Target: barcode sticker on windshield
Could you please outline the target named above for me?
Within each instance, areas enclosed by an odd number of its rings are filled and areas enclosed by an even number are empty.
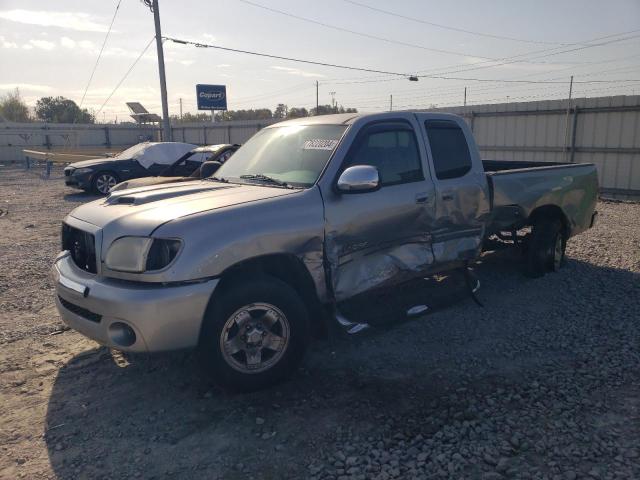
[[[338,143],[338,140],[330,139],[311,139],[306,141],[303,145],[303,150],[333,150]]]

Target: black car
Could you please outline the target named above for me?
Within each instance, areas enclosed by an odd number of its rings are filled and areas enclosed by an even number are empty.
[[[114,191],[138,187],[161,184],[193,180],[202,178],[201,171],[201,167],[204,162],[218,162],[222,164],[230,158],[241,145],[235,144],[218,144],[199,147],[195,148],[184,155],[157,176],[135,179],[124,181],[111,188],[110,191]]]
[[[137,178],[155,176],[160,174],[190,151],[197,147],[196,145],[178,142],[145,142],[133,146],[113,157],[82,161],[73,163],[65,168],[65,185],[101,194],[107,194],[113,186],[122,181]]]

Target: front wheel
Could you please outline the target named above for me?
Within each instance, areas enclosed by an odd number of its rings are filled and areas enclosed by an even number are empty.
[[[111,188],[115,186],[118,182],[118,178],[114,173],[110,172],[98,172],[95,176],[92,183],[93,188],[94,192],[104,195],[106,195],[110,192]]]
[[[241,391],[249,391],[261,389],[284,379],[294,371],[302,358],[308,342],[308,315],[305,305],[295,290],[285,283],[275,278],[265,276],[247,283],[228,286],[221,294],[214,297],[205,316],[198,348],[199,357],[215,382],[225,387]]]

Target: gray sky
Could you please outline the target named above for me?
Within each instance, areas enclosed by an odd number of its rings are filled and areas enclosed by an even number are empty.
[[[567,81],[561,84],[520,84],[422,78],[417,83],[389,76],[295,63],[165,42],[165,50],[170,113],[179,113],[178,100],[183,98],[184,111],[195,111],[195,83],[227,84],[229,109],[275,107],[278,102],[310,108],[315,106],[315,81],[320,81],[320,103],[330,103],[332,91],[338,103],[365,111],[387,110],[391,93],[397,109],[462,104],[464,87],[468,87],[468,103],[493,103],[567,97],[569,75],[580,81],[627,79],[637,82],[575,84],[573,93],[576,97],[640,93],[640,0],[541,0],[447,1],[423,0],[357,0],[358,5],[345,0],[250,0],[257,4],[339,28],[331,28],[256,7],[240,0],[160,0],[163,35],[290,57],[410,74],[417,73],[480,79],[514,79]],[[62,95],[79,103],[118,0],[90,1],[68,0],[45,1],[25,0],[0,0],[0,95],[17,86],[31,105],[41,96]],[[154,35],[152,13],[138,0],[122,0],[112,31],[83,106],[97,111]],[[126,101],[140,101],[152,112],[161,113],[155,44],[153,44],[100,113],[97,120],[127,119]],[[396,16],[370,9],[366,5],[400,15]],[[603,41],[608,45],[582,48]]]

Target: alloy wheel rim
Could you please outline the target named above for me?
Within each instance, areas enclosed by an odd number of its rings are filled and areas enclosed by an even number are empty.
[[[253,374],[263,372],[273,367],[284,355],[290,340],[290,328],[288,320],[282,311],[273,305],[266,303],[254,303],[241,307],[230,316],[223,327],[220,337],[220,350],[226,363],[234,369],[242,373]]]
[[[116,185],[116,179],[112,175],[104,174],[98,177],[96,181],[96,188],[102,193],[108,193],[112,187]]]

